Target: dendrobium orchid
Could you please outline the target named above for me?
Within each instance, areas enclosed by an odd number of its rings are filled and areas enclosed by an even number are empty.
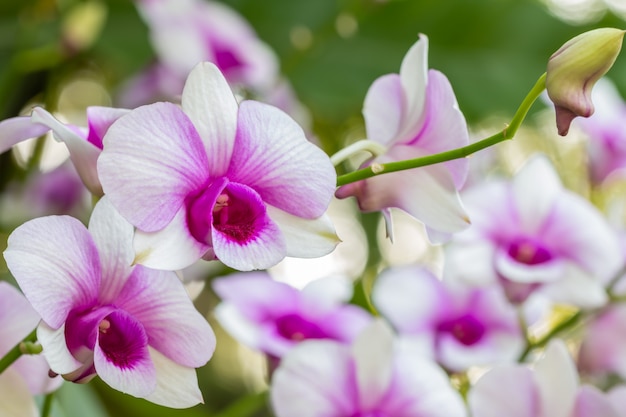
[[[52,130],[55,139],[62,142],[67,146],[71,160],[83,182],[90,192],[97,196],[102,196],[102,188],[97,173],[96,161],[102,149],[102,139],[109,126],[122,115],[130,110],[107,107],[93,106],[86,109],[88,127],[86,128],[60,122],[49,112],[41,107],[35,107],[32,111],[31,116],[21,116],[4,120],[0,124],[0,154],[6,151],[16,144],[25,140],[43,135]]]
[[[215,310],[216,317],[222,326],[236,339],[250,347],[261,351],[275,358],[280,358],[297,344],[305,340],[314,339],[332,339],[349,344],[371,320],[371,315],[361,308],[347,303],[352,295],[352,286],[347,280],[331,277],[316,280],[299,290],[287,284],[272,280],[268,274],[261,272],[252,272],[226,276],[213,281],[213,288],[222,300]]]
[[[524,303],[530,296],[539,295],[545,300],[571,304],[585,308],[595,308],[608,301],[604,287],[614,276],[622,265],[623,258],[617,236],[599,211],[582,197],[564,188],[548,159],[541,155],[536,155],[527,162],[511,181],[494,180],[467,190],[463,197],[473,221],[471,228],[457,234],[446,250],[447,260],[443,279],[458,279],[477,285],[501,284],[511,302]]]
[[[409,50],[403,60],[399,74],[388,74],[377,79],[370,88],[366,96],[363,109],[367,138],[375,143],[380,154],[366,163],[370,166],[379,163],[404,160],[442,152],[465,146],[469,143],[469,136],[465,119],[459,108],[452,88],[447,78],[439,71],[429,70],[427,65],[428,39],[425,35],[420,35],[419,39]],[[387,221],[388,235],[392,234],[390,213],[389,208],[400,208],[424,223],[432,241],[444,241],[449,234],[463,230],[470,222],[459,198],[458,191],[463,185],[468,173],[468,161],[463,158],[441,164],[377,176],[340,187],[336,193],[339,198],[355,196],[362,211],[382,211]]]
[[[419,352],[396,343],[390,328],[384,321],[378,318],[360,333],[352,345],[347,345],[331,340],[308,340],[298,345],[285,356],[273,376],[270,390],[272,406],[277,417],[322,417],[335,416],[366,417],[416,416],[441,417],[466,417],[467,413],[461,396],[451,385],[445,372],[433,362],[422,356]]]
[[[68,216],[48,216],[29,221],[16,229],[10,236],[4,255],[8,266],[27,298],[42,319],[36,333],[51,370],[70,381],[86,382],[96,375],[113,388],[158,404],[176,408],[190,407],[202,401],[194,368],[203,366],[212,355],[215,345],[215,337],[209,324],[196,310],[175,273],[148,269],[140,265],[131,266],[134,255],[132,244],[133,228],[114,209],[104,196],[95,207],[87,230],[78,220]]]
[[[49,367],[43,355],[26,355],[21,357],[6,370],[0,374],[0,416],[23,417],[38,417],[38,412],[33,396],[50,392],[58,388],[62,382],[62,378],[50,378],[48,374]],[[0,282],[0,358],[5,355],[31,332],[36,328],[40,318],[23,295],[15,288],[6,282]]]
[[[333,195],[336,179],[334,168],[325,153],[306,139],[302,130],[289,116],[274,107],[250,100],[238,104],[220,70],[212,63],[200,63],[189,74],[182,96],[182,108],[170,103],[157,103],[137,108],[113,124],[104,137],[104,149],[98,161],[98,170],[104,191],[121,214],[139,229],[135,240],[137,252],[136,262],[160,269],[183,269],[202,257],[207,260],[218,259],[228,266],[240,270],[264,269],[274,265],[286,256],[317,257],[331,252],[338,242],[333,226],[325,213]]]
[[[579,378],[573,361],[562,340],[555,339],[548,346],[542,357],[530,368],[524,365],[500,365],[493,368],[483,375],[469,391],[468,402],[472,417],[497,417],[501,416],[532,417],[622,417],[623,415],[617,405],[623,395],[615,394],[614,399],[589,385],[579,385]]]
[[[415,345],[445,368],[454,372],[462,372],[473,366],[478,366],[504,362],[514,362],[520,355],[525,341],[515,309],[507,300],[499,287],[472,288],[458,283],[442,282],[428,270],[415,266],[403,266],[386,269],[379,275],[372,292],[372,301],[377,309],[395,328],[404,340]]]

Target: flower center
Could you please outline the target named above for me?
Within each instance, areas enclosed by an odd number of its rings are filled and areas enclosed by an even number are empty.
[[[458,318],[441,323],[438,327],[438,331],[452,334],[459,342],[466,346],[470,346],[478,342],[483,336],[485,332],[485,328],[483,324],[473,316],[468,314]]]
[[[359,411],[351,415],[350,417],[388,417],[388,414],[380,411],[374,410],[375,411],[370,411],[362,412],[364,411]]]
[[[216,46],[214,52],[216,65],[218,66],[223,73],[227,73],[239,70],[243,66],[242,63],[233,52],[229,49]],[[228,77],[232,77],[230,73]]]
[[[240,244],[244,244],[255,239],[259,232],[265,225],[267,221],[265,204],[257,193],[251,188],[239,183],[229,182],[225,177],[217,180],[201,193],[192,199],[188,205],[187,220],[191,234],[199,241],[211,245],[213,229],[225,236],[230,240]]]
[[[140,361],[144,359],[146,352],[148,342],[148,338],[142,325],[133,317],[129,314],[121,310],[116,310],[100,321],[98,325],[98,343],[100,348],[104,353],[108,360],[118,367],[126,369],[131,369]]]
[[[319,326],[296,314],[289,314],[276,319],[276,327],[279,334],[287,339],[295,341],[301,341],[307,339],[318,339],[327,338],[328,336]]]
[[[522,240],[515,241],[509,246],[508,251],[509,256],[519,262],[528,265],[535,265],[550,261],[552,259],[552,255],[549,250],[541,245],[537,242],[527,239],[520,239]]]

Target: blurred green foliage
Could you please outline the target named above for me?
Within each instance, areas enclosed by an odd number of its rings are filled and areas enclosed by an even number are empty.
[[[348,132],[361,127],[361,106],[369,85],[380,75],[398,71],[403,56],[421,32],[430,38],[429,66],[446,74],[455,89],[460,106],[471,124],[495,115],[510,117],[539,75],[544,72],[549,56],[568,39],[588,29],[601,26],[624,27],[624,22],[609,13],[592,25],[576,27],[565,23],[550,15],[539,0],[246,0],[223,0],[243,15],[280,57],[282,71],[292,83],[301,101],[311,110],[315,131],[329,153],[339,149]],[[91,47],[81,51],[68,51],[60,41],[62,30],[61,19],[67,11],[85,1],[73,0],[0,1],[0,118],[15,116],[25,104],[37,96],[43,103],[57,84],[85,70],[95,72],[111,91],[154,59],[145,25],[139,17],[133,3],[127,0],[106,1],[107,16],[100,35]],[[101,415],[87,408],[102,407],[100,411],[116,417],[235,416],[267,416],[266,398],[250,391],[243,382],[226,384],[210,364],[198,372],[206,403],[189,410],[169,410],[114,392],[100,382],[63,389],[53,414],[68,417]],[[616,76],[625,73],[626,59],[620,58],[609,74],[624,92],[626,88],[626,77]],[[12,161],[5,155],[0,158],[0,187]]]

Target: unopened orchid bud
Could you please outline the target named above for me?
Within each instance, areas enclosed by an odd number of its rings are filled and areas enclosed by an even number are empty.
[[[546,88],[549,96],[555,106],[558,133],[563,137],[567,134],[572,120],[577,116],[588,117],[593,114],[594,108],[591,98],[591,91],[596,81],[604,75],[611,67],[615,61],[620,51],[625,30],[612,28],[601,28],[586,32],[575,37],[567,42],[551,56],[548,63],[546,79]]]

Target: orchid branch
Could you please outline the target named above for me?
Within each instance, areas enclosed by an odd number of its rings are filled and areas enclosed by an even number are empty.
[[[520,105],[510,123],[501,131],[496,134],[464,147],[422,157],[400,161],[384,163],[377,163],[365,168],[342,175],[337,177],[337,186],[341,186],[368,178],[386,173],[396,172],[462,158],[506,140],[512,139],[524,120],[530,108],[535,101],[545,89],[546,72],[539,77],[539,78],[533,87]]]

